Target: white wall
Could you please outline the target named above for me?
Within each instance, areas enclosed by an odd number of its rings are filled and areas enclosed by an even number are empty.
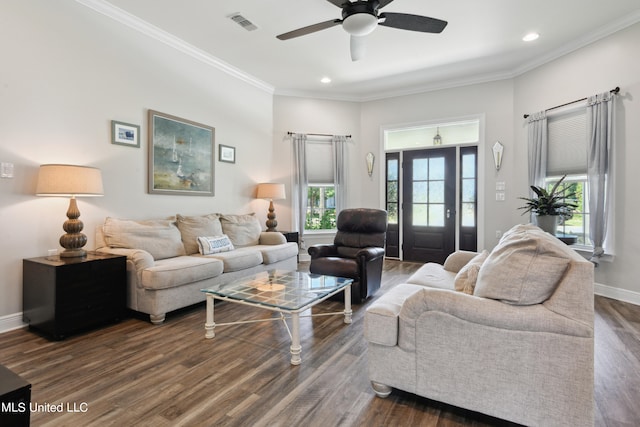
[[[640,59],[637,53],[640,39],[640,23],[628,28],[525,74],[515,79],[514,128],[516,132],[516,164],[518,170],[526,170],[526,128],[522,114],[534,112],[618,87],[622,88],[616,104],[617,121],[615,152],[615,256],[612,262],[602,262],[596,270],[596,282],[607,286],[596,287],[598,292],[617,298],[630,300],[640,305],[640,264],[638,260],[640,253],[640,228],[637,223],[640,210],[640,194],[635,187],[639,177],[640,145]],[[525,173],[514,175],[520,193],[525,193],[527,186]]]
[[[98,166],[103,174],[105,197],[78,200],[88,240],[87,248],[92,250],[94,229],[107,216],[134,218],[160,217],[180,213],[189,214],[257,211],[261,219],[266,219],[266,206],[253,199],[255,183],[271,179],[273,108],[272,95],[103,16],[71,0],[25,2],[13,0],[0,2],[0,51],[2,55],[0,70],[0,161],[15,163],[15,179],[0,179],[0,222],[3,231],[0,249],[0,320],[18,317],[22,309],[22,259],[46,255],[49,248],[57,248],[68,203],[67,199],[34,196],[38,167],[44,163],[65,163]],[[236,164],[215,162],[215,197],[147,195],[147,109],[152,109],[215,127],[216,147],[220,143],[236,147]],[[110,144],[110,120],[141,124],[141,149]]]

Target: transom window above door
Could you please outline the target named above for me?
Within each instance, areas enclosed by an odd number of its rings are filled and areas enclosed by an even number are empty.
[[[424,124],[393,129],[384,130],[384,151],[402,150],[444,145],[476,144],[480,139],[480,120],[475,118],[474,119],[454,121],[444,123]]]

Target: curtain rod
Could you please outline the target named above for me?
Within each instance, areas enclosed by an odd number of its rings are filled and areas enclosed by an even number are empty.
[[[543,111],[548,111],[563,107],[571,104],[587,100],[586,96],[585,98],[580,99],[573,101],[560,105],[549,108]],[[613,89],[608,92],[615,94],[619,93],[620,89],[621,88],[617,87]],[[525,119],[529,117],[531,115],[527,114],[523,114]]]
[[[314,133],[313,133],[308,133],[304,135],[318,136],[327,137],[332,137],[337,135],[324,134]],[[291,132],[290,131],[286,133],[290,136],[291,136],[297,133]],[[353,136],[349,135],[343,135],[347,138],[351,138]]]

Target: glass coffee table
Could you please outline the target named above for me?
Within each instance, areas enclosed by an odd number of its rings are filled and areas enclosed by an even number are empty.
[[[300,330],[299,325],[301,313],[339,292],[344,290],[344,312],[315,314],[311,316],[344,314],[344,323],[352,323],[351,294],[352,279],[294,271],[270,270],[207,288],[201,290],[206,294],[206,310],[205,337],[210,339],[215,337],[215,326],[251,323],[275,320],[282,320],[291,338],[291,364],[298,366],[301,362]],[[215,299],[252,306],[280,313],[280,318],[230,322],[215,324],[214,319],[214,303]],[[286,321],[287,317],[291,319],[291,330]]]

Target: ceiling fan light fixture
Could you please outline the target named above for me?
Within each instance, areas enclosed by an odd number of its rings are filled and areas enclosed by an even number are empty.
[[[378,24],[378,17],[368,13],[356,13],[345,18],[342,24],[344,30],[351,35],[356,36],[364,36],[370,34],[375,29]]]

